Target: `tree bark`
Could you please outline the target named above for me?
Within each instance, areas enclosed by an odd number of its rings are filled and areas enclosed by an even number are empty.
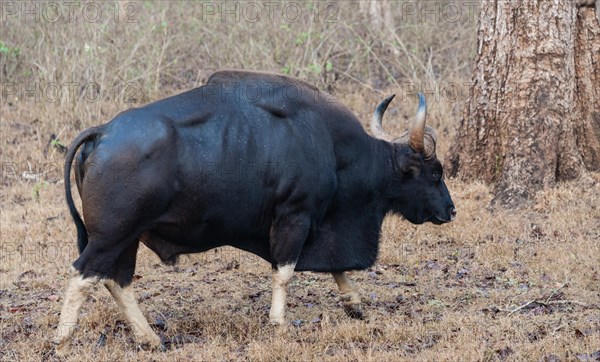
[[[582,156],[584,164],[588,170],[600,170],[600,0],[596,0],[595,7],[580,7],[578,13],[575,52],[576,94],[576,100],[575,119],[580,121],[575,123],[575,133],[577,144]]]
[[[516,207],[526,204],[537,191],[558,181],[578,179],[591,183],[588,170],[600,171],[600,128],[598,111],[600,82],[600,27],[593,7],[580,7],[574,2],[562,0],[489,0],[482,3],[478,31],[478,47],[469,100],[460,123],[455,141],[446,162],[450,175],[468,180],[479,179],[495,184],[493,203],[509,207]]]

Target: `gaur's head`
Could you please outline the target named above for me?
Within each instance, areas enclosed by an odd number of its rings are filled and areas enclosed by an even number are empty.
[[[376,109],[371,122],[371,130],[374,136],[391,144],[393,148],[393,170],[387,194],[393,211],[399,213],[412,223],[419,224],[429,221],[436,224],[440,224],[452,221],[456,215],[456,209],[444,181],[443,168],[441,163],[436,156],[436,135],[433,129],[425,124],[427,109],[425,97],[419,92],[419,107],[411,129],[396,138],[384,131],[382,127],[382,119],[385,112],[394,95],[384,100]]]

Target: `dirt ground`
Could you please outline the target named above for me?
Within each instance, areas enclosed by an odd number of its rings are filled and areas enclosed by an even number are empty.
[[[350,273],[360,290],[368,318],[354,321],[344,315],[332,276],[318,273],[296,273],[290,287],[286,328],[276,329],[267,323],[270,303],[270,265],[254,256],[228,247],[181,258],[178,266],[164,266],[145,246],[140,247],[134,287],[142,311],[166,343],[166,352],[140,350],[133,341],[131,332],[105,288],[99,287],[85,303],[66,361],[146,360],[151,361],[197,360],[310,361],[392,361],[524,360],[535,361],[600,361],[600,185],[581,190],[576,183],[559,185],[540,194],[530,207],[516,211],[490,210],[491,193],[487,185],[447,180],[458,210],[458,219],[452,224],[415,226],[394,216],[385,219],[378,262],[369,270]],[[59,360],[48,343],[56,329],[67,280],[68,265],[77,257],[74,225],[69,216],[64,198],[60,144],[49,142],[53,133],[66,144],[81,130],[68,124],[69,110],[44,108],[43,113],[36,104],[13,103],[3,111],[1,129],[2,183],[0,223],[0,361]],[[358,101],[359,95],[341,98],[366,122],[370,100]],[[100,119],[87,122],[103,122],[117,112],[117,104],[98,105]],[[441,131],[440,150],[445,150],[449,141]],[[401,124],[390,122],[391,131],[397,131]],[[443,127],[439,119],[431,122]]]
[[[358,3],[327,1],[290,2],[302,8],[302,22],[282,15],[248,19],[262,2],[239,2],[240,19],[206,10],[216,2],[87,1],[104,12],[99,21],[87,19],[81,7],[74,6],[74,17],[54,17],[53,9],[66,10],[69,2],[22,2],[12,16],[5,5],[0,34],[0,361],[237,361],[599,361],[600,353],[600,174],[591,175],[599,183],[588,189],[573,183],[558,185],[539,194],[529,207],[512,212],[490,209],[491,192],[487,185],[447,180],[459,213],[452,224],[415,226],[394,216],[385,219],[378,263],[371,269],[350,274],[362,294],[367,319],[351,320],[344,313],[331,275],[296,272],[290,288],[286,328],[276,330],[267,323],[271,296],[270,265],[254,256],[228,247],[181,258],[177,266],[164,266],[145,246],[140,247],[134,288],[142,311],[168,347],[164,352],[139,350],[116,305],[103,287],[97,289],[84,305],[67,357],[58,358],[48,343],[56,331],[70,264],[77,256],[75,228],[64,200],[62,148],[85,128],[108,121],[120,111],[202,84],[214,70],[224,68],[255,69],[295,75],[337,95],[366,125],[376,104],[393,92],[397,94],[384,119],[385,130],[398,135],[410,122],[417,103],[408,96],[418,89],[428,93],[428,123],[438,131],[438,156],[445,157],[469,90],[473,59],[477,53],[477,1],[391,1],[386,24],[379,23]]]

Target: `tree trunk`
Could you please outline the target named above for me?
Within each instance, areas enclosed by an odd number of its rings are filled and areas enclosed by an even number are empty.
[[[366,0],[358,2],[360,11],[368,17],[374,30],[379,31],[385,34],[389,33],[389,29],[393,29],[394,24],[393,22],[391,6],[390,0]]]
[[[576,179],[591,183],[588,170],[600,171],[600,119],[598,105],[600,101],[600,26],[595,14],[594,6],[579,7],[575,2],[562,0],[490,0],[482,2],[478,34],[478,50],[469,100],[460,123],[456,138],[446,162],[450,175],[469,180],[480,179],[495,184],[494,202],[509,207],[518,207],[527,202],[537,191],[558,181]]]

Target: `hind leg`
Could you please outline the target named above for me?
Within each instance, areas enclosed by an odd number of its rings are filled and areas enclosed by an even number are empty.
[[[151,226],[153,221],[164,212],[171,201],[170,177],[172,173],[167,170],[172,155],[161,146],[169,140],[164,137],[143,143],[143,151],[138,145],[137,140],[133,139],[131,145],[117,141],[114,147],[96,147],[84,163],[88,166],[94,166],[95,173],[89,172],[79,180],[82,209],[89,241],[73,265],[80,275],[72,280],[67,292],[61,316],[61,322],[56,340],[60,343],[64,343],[72,333],[72,329],[77,320],[78,313],[90,285],[102,279],[111,279],[114,283],[108,282],[109,289],[130,322],[134,323],[133,332],[141,331],[153,345],[157,343],[158,337],[151,330],[140,312],[130,287],[134,269],[139,236]],[[166,136],[163,129],[159,134]]]
[[[161,345],[161,341],[157,334],[153,331],[140,309],[135,297],[131,283],[135,268],[137,248],[140,242],[135,242],[121,254],[111,274],[108,278],[103,280],[104,284],[115,300],[120,310],[124,315],[128,322],[137,342],[143,345],[147,345],[152,348],[156,348]]]
[[[72,335],[77,323],[80,310],[83,303],[87,298],[91,291],[92,287],[96,285],[98,281],[110,276],[121,254],[134,242],[137,244],[134,237],[119,239],[115,242],[105,242],[106,239],[91,235],[89,244],[77,260],[73,264],[72,271],[72,276],[66,292],[56,335],[53,342],[59,345],[59,347],[64,345]]]
[[[90,293],[93,286],[97,284],[99,278],[95,276],[84,278],[82,274],[74,268],[72,268],[72,275],[65,295],[64,302],[60,317],[59,323],[57,329],[57,333],[53,342],[59,346],[62,346],[72,335],[77,324],[79,312],[83,303],[87,298]]]
[[[125,316],[133,332],[137,342],[143,345],[147,345],[153,348],[157,348],[161,346],[161,342],[160,338],[152,329],[141,311],[134,295],[132,286],[130,285],[122,287],[117,283],[109,279],[103,282],[115,300],[121,311]]]

